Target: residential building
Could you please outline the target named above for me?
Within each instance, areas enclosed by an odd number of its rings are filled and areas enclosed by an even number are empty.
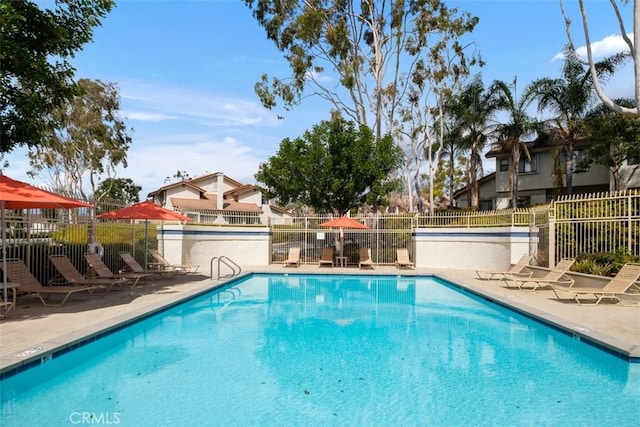
[[[243,184],[219,172],[169,184],[149,193],[147,197],[155,203],[169,209],[178,211],[193,218],[196,222],[203,223],[212,222],[230,224],[260,224],[277,223],[283,220],[286,215],[283,210],[269,203],[255,185],[249,184]]]
[[[538,139],[527,144],[529,159],[522,153],[518,168],[518,207],[523,207],[547,203],[563,193],[563,189],[566,184],[564,172],[559,180],[555,172],[558,162],[564,163],[561,147],[556,141]],[[479,206],[480,210],[504,209],[510,207],[509,167],[511,160],[510,152],[495,144],[485,156],[489,159],[495,159],[495,172],[480,179]],[[585,172],[574,169],[572,194],[597,193],[616,190],[612,175],[606,165],[592,164]],[[640,159],[630,159],[622,166],[621,173],[626,189],[640,188],[640,172],[636,172],[640,163]],[[469,207],[470,190],[465,186],[454,193],[455,206],[459,208]],[[574,168],[576,168],[584,155],[587,141],[581,141],[576,144],[574,155]]]

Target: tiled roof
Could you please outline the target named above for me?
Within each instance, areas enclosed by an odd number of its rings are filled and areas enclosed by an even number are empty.
[[[224,193],[225,196],[230,195],[228,196],[234,195],[238,195],[246,193],[252,191],[256,189],[256,186],[251,184],[244,184],[246,185],[241,185],[240,187],[229,190]]]
[[[193,189],[202,193],[205,191],[201,188],[195,185],[190,181],[182,181],[170,184],[169,184],[149,193],[148,193],[147,197],[152,197],[156,194],[168,189],[173,188],[180,186],[187,186],[193,188]]]
[[[203,198],[198,199],[180,198],[171,198],[171,202],[174,207],[179,209],[184,212],[190,210],[208,210],[217,211],[217,196],[212,194],[206,193]],[[257,205],[250,203],[241,203],[230,200],[224,200],[223,209],[226,212],[257,213],[263,213],[262,209]]]

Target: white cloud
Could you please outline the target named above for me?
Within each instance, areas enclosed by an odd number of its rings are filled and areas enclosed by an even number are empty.
[[[121,111],[121,116],[123,116],[126,120],[145,121],[157,122],[167,120],[174,119],[175,117],[168,114],[159,113],[144,111]]]
[[[265,109],[259,102],[240,98],[229,98],[185,87],[131,80],[120,83],[123,104],[139,115],[128,117],[133,120],[165,120],[169,118],[182,120],[206,126],[246,126],[258,124],[273,124],[277,122],[276,115]]]
[[[592,54],[595,60],[597,60],[628,50],[628,46],[621,35],[609,35],[600,40],[591,43]],[[576,49],[576,52],[580,58],[586,61],[587,59],[587,51],[586,46],[582,46]],[[565,56],[563,52],[558,52],[552,59],[552,61],[564,59]],[[633,40],[633,33],[628,33],[627,35],[629,39]]]
[[[128,155],[129,168],[118,170],[118,176],[130,178],[137,184],[143,187],[140,197],[144,198],[148,193],[165,185],[165,178],[173,176],[178,170],[185,171],[193,177],[209,173],[220,172],[242,183],[254,183],[254,176],[258,169],[258,165],[263,160],[254,155],[254,149],[231,137],[222,137],[218,138],[203,134],[172,134],[162,138],[153,138],[149,140],[137,141],[130,149]]]

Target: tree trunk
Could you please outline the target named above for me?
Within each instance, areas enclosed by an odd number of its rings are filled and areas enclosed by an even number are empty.
[[[574,152],[573,143],[568,140],[565,151],[566,155],[566,168],[565,172],[566,186],[566,194],[572,194],[572,181],[574,165],[573,164],[573,158]]]
[[[510,184],[511,184],[512,209],[517,209],[518,187],[518,171],[520,156],[520,145],[516,142],[512,147],[512,163],[511,180]]]

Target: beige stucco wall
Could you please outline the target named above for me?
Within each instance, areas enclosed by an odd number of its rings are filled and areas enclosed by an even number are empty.
[[[200,193],[192,187],[186,186],[179,186],[166,190],[166,198],[164,207],[170,210],[173,210],[173,206],[170,198],[182,198],[195,199],[199,198]]]
[[[165,257],[170,263],[183,264],[196,264],[200,266],[200,271],[207,275],[211,274],[211,262],[214,257],[224,256],[241,266],[246,265],[257,266],[269,264],[270,246],[269,248],[270,231],[268,227],[227,227],[184,225],[165,225],[158,228],[158,236],[159,246],[163,249]],[[214,261],[214,276],[217,272],[217,261]]]
[[[538,235],[527,227],[492,227],[488,228],[462,228],[416,229],[415,236],[415,262],[417,267],[430,268],[488,270],[503,271],[509,268],[511,264],[517,263],[523,254],[530,253],[530,245]]]

